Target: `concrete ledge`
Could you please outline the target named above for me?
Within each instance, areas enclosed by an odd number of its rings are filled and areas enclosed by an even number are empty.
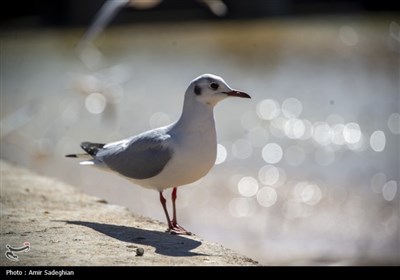
[[[0,265],[5,266],[50,266],[68,266],[72,265],[95,266],[147,266],[151,265],[164,266],[212,266],[216,265],[227,266],[257,265],[259,263],[238,254],[217,244],[205,241],[197,237],[175,236],[164,232],[166,225],[149,218],[136,216],[123,207],[107,204],[104,200],[81,193],[78,189],[56,180],[38,175],[28,170],[1,161],[1,195],[0,199],[1,213],[1,226]],[[17,253],[20,261],[12,261],[6,258],[5,253],[7,244],[16,247],[21,247],[25,241],[30,242],[30,251]]]

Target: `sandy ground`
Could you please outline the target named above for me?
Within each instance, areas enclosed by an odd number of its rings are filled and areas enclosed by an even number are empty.
[[[58,266],[62,265],[129,266],[137,265],[142,266],[154,265],[167,266],[199,266],[228,265],[238,266],[247,265],[257,265],[257,262],[236,253],[217,244],[205,241],[196,236],[175,236],[164,232],[166,224],[144,217],[136,216],[123,207],[109,204],[105,201],[98,198],[81,193],[75,188],[59,181],[38,175],[28,170],[1,161],[1,239],[0,262],[1,266],[16,265],[20,266],[31,265],[44,266],[51,265]],[[21,247],[25,241],[30,243],[30,251],[18,253],[19,261],[10,261],[5,255],[7,244],[16,247]],[[143,248],[144,254],[139,256]]]

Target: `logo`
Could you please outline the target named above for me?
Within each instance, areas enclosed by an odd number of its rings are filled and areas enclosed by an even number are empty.
[[[14,254],[17,252],[28,252],[30,249],[30,243],[25,241],[22,247],[13,247],[8,244],[6,246],[7,250],[5,253],[6,258],[12,261],[19,261],[19,259],[18,255]]]

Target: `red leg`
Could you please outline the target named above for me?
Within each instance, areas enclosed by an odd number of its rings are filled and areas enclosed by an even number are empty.
[[[162,192],[161,190],[159,193],[160,203],[161,201],[161,203],[166,216],[169,230],[171,230],[173,228],[172,225],[167,209],[166,204],[166,199],[163,197]]]
[[[175,187],[174,186],[171,196],[173,207],[173,215],[172,224],[175,225],[177,224],[176,206],[175,201],[176,203],[177,195],[177,188]]]
[[[175,234],[192,235],[192,233],[186,230],[177,223],[176,205],[177,193],[177,188],[175,187],[174,186],[171,196],[173,208],[173,217],[171,223],[172,223],[173,229],[175,232]],[[172,231],[171,232],[172,234]]]

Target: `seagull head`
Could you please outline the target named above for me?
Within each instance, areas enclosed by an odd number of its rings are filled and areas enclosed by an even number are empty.
[[[215,75],[209,74],[203,74],[192,81],[189,86],[186,92],[187,96],[192,98],[198,102],[205,104],[209,106],[215,106],[219,102],[228,97],[232,97],[251,98],[248,94],[238,90],[233,89],[220,77]]]

